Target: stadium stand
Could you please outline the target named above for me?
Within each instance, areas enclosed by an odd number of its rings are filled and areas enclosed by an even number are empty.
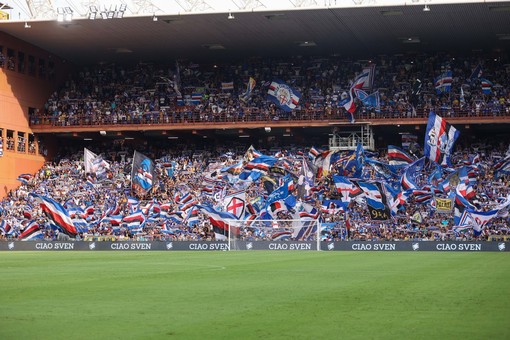
[[[310,241],[309,220],[313,220],[322,241],[491,241],[509,238],[510,184],[510,137],[507,132],[510,119],[510,63],[508,50],[444,52],[438,49],[389,54],[377,52],[361,57],[325,54],[292,56],[285,54],[240,58],[234,62],[220,58],[197,62],[189,58],[135,62],[99,62],[93,59],[85,65],[70,65],[57,57],[41,57],[45,52],[7,35],[5,45],[0,46],[1,90],[10,114],[17,119],[15,123],[3,121],[0,133],[0,163],[8,169],[0,203],[0,240],[58,240],[215,241],[225,238],[225,224],[232,219],[243,221],[239,236],[242,240],[291,240]],[[375,130],[375,142],[368,145],[351,133],[348,149],[331,144],[338,132],[367,127]],[[298,221],[298,227],[276,236],[257,229],[253,220]]]

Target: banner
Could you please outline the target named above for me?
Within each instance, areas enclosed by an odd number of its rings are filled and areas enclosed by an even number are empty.
[[[389,242],[379,241],[375,242],[359,241],[323,241],[318,244],[314,241],[305,241],[301,242],[295,241],[244,241],[238,240],[229,247],[229,243],[225,241],[143,241],[74,241],[68,242],[52,241],[14,241],[9,240],[0,242],[0,251],[208,251],[249,250],[268,250],[291,251],[301,250],[316,251],[318,245],[320,250],[325,251],[405,251],[472,252],[506,252],[510,251],[510,242],[461,242],[407,241]]]
[[[301,94],[291,87],[281,81],[273,81],[270,85],[268,91],[268,99],[278,105],[283,110],[288,112],[296,108],[298,104],[301,97]]]
[[[156,178],[154,163],[151,159],[141,153],[135,151],[133,159],[132,170],[131,172],[132,190],[142,195],[149,191],[153,186],[155,182]]]
[[[451,213],[453,209],[453,199],[451,198],[435,198],[435,203],[436,211],[439,213]]]

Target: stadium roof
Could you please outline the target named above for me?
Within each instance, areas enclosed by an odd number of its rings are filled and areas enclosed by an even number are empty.
[[[430,11],[424,11],[424,5],[412,5],[377,7],[332,8],[278,11],[259,11],[235,13],[235,19],[229,19],[225,13],[173,15],[160,15],[155,22],[151,16],[135,16],[106,20],[77,19],[70,22],[44,21],[30,21],[28,26],[24,21],[10,21],[0,22],[0,30],[35,45],[76,64],[87,64],[105,61],[127,62],[183,59],[200,60],[228,60],[247,56],[290,55],[333,55],[365,57],[378,54],[390,54],[406,52],[493,50],[498,49],[506,51],[510,49],[510,27],[509,22],[510,2],[492,3],[468,3],[433,5]]]

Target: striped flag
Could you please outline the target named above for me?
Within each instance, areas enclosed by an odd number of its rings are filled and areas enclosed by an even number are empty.
[[[283,200],[279,200],[279,201],[272,202],[272,203],[268,205],[267,209],[267,213],[274,219],[276,219],[277,215],[279,212],[283,212],[288,210]]]
[[[30,240],[41,239],[43,238],[43,234],[39,226],[36,221],[31,221],[28,225],[19,236],[18,238],[21,240],[26,241]]]
[[[22,174],[18,176],[17,180],[23,182],[21,183],[27,184],[33,179],[33,175],[29,174]]]
[[[452,75],[452,71],[446,71],[438,77],[437,77],[435,81],[435,85],[436,93],[439,94],[443,93],[450,92],[453,79]]]
[[[221,85],[221,89],[224,90],[233,90],[234,88],[234,82],[232,81],[228,82],[222,82]]]
[[[354,101],[356,96],[355,90],[363,89],[364,84],[368,82],[369,76],[369,72],[363,72],[356,77],[351,86],[348,94],[346,98],[339,103],[344,107],[348,114],[350,118],[350,123],[354,123],[355,119],[354,118],[354,113],[356,110],[356,106]]]
[[[12,235],[14,232],[14,230],[10,224],[5,220],[1,220],[0,223],[0,232],[7,236],[8,235]]]
[[[34,197],[39,202],[40,206],[45,214],[59,227],[67,234],[71,236],[75,236],[78,233],[74,225],[72,220],[69,215],[67,209],[63,208],[61,204],[48,197],[32,193],[30,195]]]
[[[402,149],[398,147],[392,145],[388,145],[388,156],[389,164],[392,165],[405,165],[413,163],[415,159],[410,155]]]
[[[482,91],[483,94],[491,94],[492,92],[493,83],[490,81],[484,78],[480,78]]]
[[[498,162],[494,165],[494,173],[496,177],[497,178],[498,178],[502,175],[506,175],[510,174],[510,156],[507,156],[507,157]]]
[[[195,205],[202,213],[208,217],[210,222],[213,227],[214,232],[217,240],[224,240],[228,239],[229,235],[229,225],[232,230],[235,236],[239,234],[239,227],[235,223],[236,217],[230,213],[226,212],[217,211],[213,208],[209,206],[203,205]]]
[[[432,112],[430,112],[425,136],[424,151],[424,155],[433,161],[443,166],[451,166],[450,156],[453,150],[453,146],[459,135],[459,131],[449,124],[446,120]]]

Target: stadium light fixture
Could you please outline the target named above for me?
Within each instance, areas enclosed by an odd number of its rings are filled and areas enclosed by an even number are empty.
[[[126,10],[127,10],[127,5],[125,4],[121,4],[118,10],[116,8],[114,17],[117,18],[123,18],[124,15]]]
[[[158,21],[158,17],[154,14],[153,13],[152,21],[156,21],[154,22]]]
[[[62,7],[58,7],[57,10],[57,21],[59,22],[63,22],[64,20],[64,9]]]
[[[27,21],[26,23],[25,21],[24,28],[27,29],[31,28],[31,27],[30,23],[29,25]]]
[[[431,9],[430,8],[428,5],[425,5],[423,9],[424,12],[430,12]]]
[[[105,6],[101,11],[95,6],[89,6],[89,12],[88,17],[90,20],[94,20],[100,18],[104,20],[111,19],[119,19],[123,18],[125,13],[127,9],[127,4],[121,4],[120,6],[112,5],[108,8]],[[99,17],[98,15],[99,12]]]
[[[233,16],[232,12],[229,11],[229,13],[227,19],[231,20],[235,19],[234,14]]]
[[[90,6],[89,9],[88,19],[93,20],[95,20],[97,18],[98,8],[95,6]]]
[[[75,12],[70,8],[72,7],[58,7],[57,10],[57,21],[60,22],[68,22],[72,21],[73,13]]]

